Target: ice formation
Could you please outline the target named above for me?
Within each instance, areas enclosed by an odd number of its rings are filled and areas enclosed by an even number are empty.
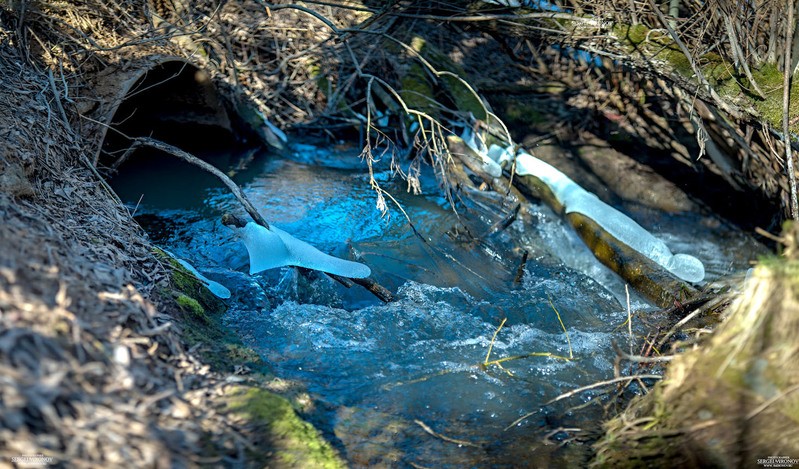
[[[673,254],[664,242],[654,236],[630,218],[602,201],[595,195],[587,191],[555,168],[525,152],[519,152],[516,157],[516,172],[520,175],[532,175],[547,185],[564,208],[564,213],[580,213],[590,218],[615,238],[657,263],[676,276],[688,282],[701,282],[705,275],[704,266],[700,260],[692,256],[684,254]]]
[[[484,142],[468,127],[466,127],[461,135],[461,138],[467,146],[473,150],[480,158],[481,168],[484,172],[495,178],[502,176],[502,167],[495,160],[490,157],[489,152],[486,148]]]
[[[203,276],[196,268],[186,261],[177,257],[169,251],[163,251],[173,258],[182,266],[191,273],[202,283],[216,296],[223,299],[229,299],[232,293],[224,286]]]
[[[502,167],[505,167],[506,164],[510,163],[514,160],[514,156],[510,150],[504,147],[492,143],[490,147],[489,147],[487,155],[490,158]]]
[[[260,111],[256,110],[256,112],[262,122],[261,131],[262,137],[266,139],[269,145],[279,149],[283,149],[288,141],[288,138],[284,132],[268,120]]]
[[[238,231],[248,251],[250,260],[250,274],[282,266],[296,266],[325,272],[349,278],[367,278],[371,273],[369,267],[363,264],[337,258],[324,253],[307,243],[296,238],[274,226],[267,229],[253,222],[249,222]]]
[[[288,143],[288,138],[284,132],[276,126],[269,121],[268,119],[264,119],[264,124],[268,127],[270,131],[276,135],[278,139],[284,143]]]

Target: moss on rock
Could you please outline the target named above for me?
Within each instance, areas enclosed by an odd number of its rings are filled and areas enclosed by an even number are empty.
[[[264,389],[245,386],[232,386],[224,393],[225,413],[239,420],[244,432],[253,436],[252,440],[258,442],[258,447],[249,449],[250,455],[254,461],[259,461],[271,467],[332,468],[347,467],[329,443],[325,441],[313,426],[299,417],[288,400]]]
[[[182,311],[189,313],[199,320],[205,323],[209,323],[210,319],[206,313],[205,309],[202,306],[197,300],[184,294],[180,294],[174,299]]]
[[[203,313],[219,314],[225,311],[226,307],[226,303],[217,297],[200,281],[190,272],[175,259],[161,249],[155,248],[154,253],[158,259],[167,264],[171,268],[169,287],[172,291],[172,295],[180,307],[191,312],[200,312],[195,306],[199,306]],[[190,299],[197,303],[197,305],[191,304]],[[188,297],[182,299],[183,296]]]

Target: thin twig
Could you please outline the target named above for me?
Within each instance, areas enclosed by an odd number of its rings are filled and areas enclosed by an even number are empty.
[[[204,161],[176,147],[148,137],[139,137],[134,139],[134,143],[113,166],[118,167],[130,154],[135,146],[148,146],[163,151],[198,167],[212,174],[221,180],[231,191],[255,222],[265,228],[270,229],[269,224],[255,208],[237,184],[215,167]],[[384,302],[390,302],[394,300],[393,296],[390,291],[371,279],[354,279],[348,279],[365,288]]]
[[[536,410],[528,413],[520,417],[503,429],[503,431],[506,431],[512,428],[528,418],[540,412],[541,412],[542,409],[538,409]]]
[[[637,355],[629,354],[622,351],[618,346],[615,341],[612,341],[612,347],[619,357],[628,361],[636,363],[660,363],[669,362],[675,359],[673,355],[666,356],[648,357]]]
[[[746,419],[748,420],[753,418],[757,415],[763,411],[768,407],[780,399],[783,398],[789,394],[799,390],[799,384],[795,384],[797,385],[792,386],[784,391],[774,396],[757,407],[747,414]]]
[[[498,366],[505,362],[517,360],[534,357],[545,357],[557,359],[567,361],[571,361],[571,359],[563,356],[558,355],[548,352],[533,352],[525,354],[507,357],[502,358],[485,362],[486,363],[481,364],[482,367],[487,367],[492,365],[496,365]]]
[[[484,363],[487,366],[495,340],[499,332],[507,321],[507,318],[503,318],[503,319],[497,329],[496,329],[490,342]]]
[[[548,294],[548,300],[551,307],[555,312],[558,320],[566,336],[569,349],[569,358],[573,360],[573,354],[569,334],[562,320],[558,310],[555,306],[552,300]]]
[[[698,308],[694,310],[694,311],[687,315],[670,329],[657,344],[657,348],[662,348],[668,339],[679,330],[682,326],[686,324],[691,320],[705,310]]]
[[[799,201],[797,198],[797,185],[793,160],[789,118],[790,106],[790,96],[792,71],[791,62],[791,50],[793,45],[794,17],[794,0],[789,0],[787,16],[785,51],[784,70],[783,93],[783,124],[784,142],[790,189],[791,215],[794,220],[799,220]]]
[[[72,129],[63,106],[62,107],[60,92],[56,86],[53,73],[51,69],[48,69],[48,75],[49,83],[51,87],[55,97],[55,102],[63,121],[71,135]]]
[[[442,440],[462,446],[466,446],[471,447],[480,448],[483,446],[468,441],[455,439],[438,433],[431,429],[430,427],[420,420],[414,420],[415,423],[421,427],[424,431],[433,436]]]
[[[149,137],[138,137],[134,139],[133,144],[114,164],[112,168],[115,169],[129,156],[136,147],[146,146],[159,150],[183,160],[206,171],[217,177],[224,185],[228,187],[247,212],[257,224],[262,226],[267,229],[270,229],[270,225],[256,209],[243,192],[240,187],[221,171],[212,165],[184,151],[177,147]]]
[[[626,303],[627,309],[629,342],[630,352],[632,356],[632,349],[634,340],[633,337],[632,326],[631,307],[629,289],[628,284],[625,283]]]
[[[685,44],[680,38],[675,30],[671,26],[668,21],[653,0],[649,0],[650,6],[661,22],[667,29],[672,39],[677,45],[690,64],[693,71],[700,83],[706,90],[717,105],[728,114],[735,117],[740,117],[740,112],[732,108],[732,106],[722,99],[708,81]]]
[[[654,379],[659,380],[663,377],[659,375],[648,374],[644,375],[625,376],[595,383],[575,389],[571,391],[562,394],[545,403],[545,405],[549,405],[553,403],[570,397],[583,392],[600,387],[613,384],[620,382],[630,381],[640,379]]]

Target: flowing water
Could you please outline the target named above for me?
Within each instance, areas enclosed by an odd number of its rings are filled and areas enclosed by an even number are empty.
[[[112,181],[119,194],[133,206],[155,241],[233,291],[224,321],[267,361],[275,375],[300,384],[317,401],[308,416],[352,465],[409,467],[544,466],[573,464],[588,453],[584,447],[567,441],[572,435],[590,439],[603,415],[601,405],[578,406],[600,400],[598,393],[583,393],[552,406],[543,405],[565,391],[613,377],[613,342],[628,347],[626,298],[623,282],[597,262],[573,232],[548,209],[532,202],[525,206],[532,215],[498,230],[495,225],[513,210],[496,195],[479,193],[455,202],[456,214],[430,170],[421,172],[423,194],[409,194],[386,160],[375,165],[375,179],[403,208],[416,231],[390,199],[390,217],[380,216],[365,164],[357,157],[358,148],[295,144],[283,155],[256,154],[234,178],[268,221],[324,251],[340,257],[357,259],[371,266],[374,278],[397,294],[398,301],[385,305],[357,286],[349,290],[320,274],[286,268],[248,276],[246,250],[231,230],[219,223],[223,212],[243,213],[234,198],[210,177],[177,163],[160,160],[157,168],[141,159]],[[745,269],[756,246],[733,230],[693,215],[670,217],[642,209],[632,215],[667,242],[674,252],[687,252],[704,260],[710,278]],[[633,294],[632,311],[646,311],[654,308]],[[520,282],[516,278],[524,249],[530,252]],[[511,358],[497,365],[483,366],[484,361]],[[641,321],[634,321],[635,331],[645,333]],[[214,155],[216,161],[226,161],[231,155]]]

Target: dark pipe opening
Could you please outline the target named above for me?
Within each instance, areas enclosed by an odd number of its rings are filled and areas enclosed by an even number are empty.
[[[207,73],[190,64],[179,61],[170,61],[157,66],[145,73],[129,90],[113,116],[100,159],[100,166],[109,166],[131,144],[126,137],[150,136],[192,152],[204,152],[235,144],[236,140],[229,115],[223,101],[217,92]]]
[[[115,171],[108,171],[132,144],[130,138],[148,136],[180,148],[224,170],[252,144],[247,145],[244,136],[250,135],[240,126],[234,112],[229,112],[226,100],[219,94],[207,73],[186,62],[175,60],[163,63],[150,69],[133,84],[116,110],[102,146],[97,168],[105,170],[110,183],[125,203],[136,204],[140,200],[152,202],[161,199],[175,200],[177,194],[185,201],[179,205],[199,202],[203,187],[214,186],[219,183],[214,177],[172,156],[151,148],[139,148]]]

